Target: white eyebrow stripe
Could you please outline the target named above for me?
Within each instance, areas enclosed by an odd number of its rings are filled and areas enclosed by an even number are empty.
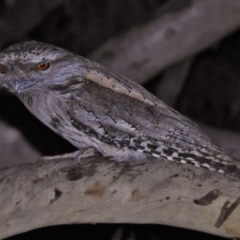
[[[125,86],[123,85],[125,84],[119,84],[113,77],[111,78],[106,77],[103,73],[99,72],[96,72],[92,70],[93,71],[86,71],[84,74],[86,79],[94,82],[104,87],[114,90],[114,91],[131,97],[139,100],[150,105],[155,106],[157,105],[153,103],[153,102],[146,98],[145,98],[143,94],[135,89],[130,89]]]

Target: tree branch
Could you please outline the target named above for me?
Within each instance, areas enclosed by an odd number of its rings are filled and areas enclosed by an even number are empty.
[[[154,76],[167,66],[186,58],[210,46],[231,32],[240,27],[240,1],[228,0],[196,0],[188,1],[180,1],[184,3],[182,7],[179,1],[167,1],[172,4],[164,12],[160,12],[159,16],[150,22],[135,28],[120,36],[105,43],[94,52],[87,57],[102,64],[110,69],[111,71],[120,73],[139,83],[143,83]]]
[[[62,224],[81,223],[149,223],[169,225],[192,229],[227,237],[240,237],[239,223],[240,219],[240,209],[238,203],[240,183],[223,175],[198,168],[175,163],[166,163],[158,159],[150,159],[145,162],[111,162],[102,159],[82,161],[81,169],[75,167],[72,161],[67,160],[54,162],[27,164],[5,169],[0,171],[0,189],[1,193],[0,204],[0,239],[19,233],[46,226]]]

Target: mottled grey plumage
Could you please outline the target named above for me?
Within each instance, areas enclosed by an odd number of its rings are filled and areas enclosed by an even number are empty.
[[[102,66],[65,50],[48,44],[32,41],[13,45],[0,53],[0,64],[5,68],[6,72],[0,73],[0,85],[5,87],[18,96],[25,105],[33,114],[54,131],[66,139],[80,150],[72,155],[76,158],[93,154],[95,150],[118,161],[134,159],[144,159],[151,155],[166,160],[192,164],[196,166],[219,172],[240,180],[240,171],[235,160],[228,156],[205,134],[194,123],[166,105],[139,85],[119,75],[110,72]],[[40,71],[36,66],[45,62],[50,63],[50,67],[44,71]],[[87,152],[81,149],[88,149]]]

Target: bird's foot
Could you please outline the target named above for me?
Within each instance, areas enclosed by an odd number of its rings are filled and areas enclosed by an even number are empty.
[[[89,147],[91,148],[84,148],[71,153],[61,154],[63,155],[49,156],[44,156],[39,159],[42,161],[49,161],[56,160],[69,159],[73,159],[77,165],[79,165],[81,160],[81,159],[91,157],[97,156],[99,153],[95,148]]]

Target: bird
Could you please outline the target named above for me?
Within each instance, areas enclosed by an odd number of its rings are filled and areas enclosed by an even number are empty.
[[[104,157],[108,157],[115,161],[136,161],[145,160],[152,156],[161,160],[191,165],[220,173],[238,180],[240,179],[240,171],[237,160],[229,156],[206,134],[192,121],[167,105],[140,85],[121,75],[113,73],[101,65],[62,48],[46,43],[34,41],[27,41],[9,46],[0,53],[0,87],[5,88],[20,99],[30,112],[42,122],[77,148],[77,151],[59,156],[42,157],[47,160],[70,157],[79,163],[83,158],[93,156],[99,153]]]

